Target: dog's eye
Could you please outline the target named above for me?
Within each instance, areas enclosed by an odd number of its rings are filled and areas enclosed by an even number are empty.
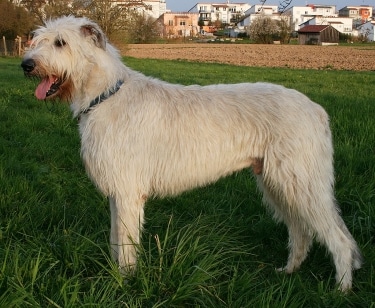
[[[66,44],[65,40],[61,39],[56,39],[54,44],[55,44],[56,47],[62,47],[66,45]]]

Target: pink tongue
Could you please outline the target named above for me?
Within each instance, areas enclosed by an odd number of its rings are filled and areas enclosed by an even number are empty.
[[[50,88],[54,81],[54,79],[51,75],[51,77],[47,77],[42,80],[42,81],[38,86],[35,91],[35,96],[40,100],[42,100],[46,98],[46,94],[47,92]]]

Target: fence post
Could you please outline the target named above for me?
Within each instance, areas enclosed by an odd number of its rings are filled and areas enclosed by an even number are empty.
[[[4,50],[4,55],[7,56],[7,48],[6,43],[5,36],[3,36]]]
[[[18,55],[20,58],[21,54],[22,40],[23,39],[19,36],[17,36],[18,42]]]

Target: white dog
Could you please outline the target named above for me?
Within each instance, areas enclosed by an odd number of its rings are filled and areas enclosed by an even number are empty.
[[[283,271],[290,273],[297,269],[306,257],[314,237],[328,248],[336,267],[336,279],[343,291],[352,287],[352,270],[361,267],[361,253],[339,214],[333,192],[334,179],[332,143],[328,117],[324,109],[299,92],[276,85],[264,83],[200,86],[180,86],[147,77],[124,66],[116,50],[109,44],[100,28],[88,19],[69,16],[47,22],[45,26],[36,30],[31,50],[27,52],[22,63],[25,74],[43,79],[34,93],[38,99],[59,98],[70,102],[73,115],[78,118],[81,138],[81,155],[88,173],[102,193],[109,197],[111,213],[111,242],[114,258],[122,268],[135,266],[136,260],[135,244],[139,243],[144,216],[144,204],[147,199],[154,196],[175,195],[187,190],[213,182],[222,177],[245,168],[252,168],[265,201],[272,210],[276,219],[284,222],[288,226],[290,255]]]

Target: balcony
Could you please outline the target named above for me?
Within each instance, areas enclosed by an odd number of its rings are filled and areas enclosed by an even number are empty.
[[[211,21],[211,14],[204,13],[206,14],[200,14],[199,19],[205,21]]]

